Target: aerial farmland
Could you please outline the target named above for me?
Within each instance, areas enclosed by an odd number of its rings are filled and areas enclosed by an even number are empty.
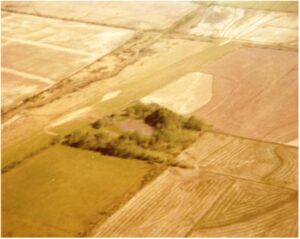
[[[1,98],[2,102],[1,197],[1,233],[3,237],[298,237],[298,1],[261,1],[257,2],[235,1],[208,1],[86,2],[1,1],[2,29]]]

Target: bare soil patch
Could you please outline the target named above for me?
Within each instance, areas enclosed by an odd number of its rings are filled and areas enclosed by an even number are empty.
[[[123,132],[130,132],[137,131],[143,134],[147,135],[151,135],[153,132],[154,131],[152,127],[146,124],[141,120],[126,120],[122,121],[116,122],[114,124]]]
[[[194,72],[185,75],[162,88],[141,99],[142,103],[156,103],[176,112],[182,114],[186,114],[190,113],[203,106],[209,102],[212,96],[212,92],[213,76],[199,72]]]

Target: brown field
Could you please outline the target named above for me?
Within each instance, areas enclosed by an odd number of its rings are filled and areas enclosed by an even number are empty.
[[[18,3],[11,1],[2,3],[2,8],[6,10],[32,14],[57,18],[63,18],[69,20],[80,21],[97,24],[106,24],[128,28],[141,29],[157,29],[162,30],[169,27],[180,18],[186,15],[197,8],[197,4],[185,2],[175,4],[164,2],[145,2],[141,3],[137,2],[127,2],[125,9],[123,4],[119,2],[88,2],[88,4],[81,2],[79,7],[77,3],[70,2],[54,3],[34,2]],[[65,9],[68,9],[68,14],[65,14]]]
[[[298,119],[297,111],[298,107],[298,83],[297,79],[298,75],[298,57],[297,53],[274,50],[247,48],[244,48],[225,56],[217,61],[202,68],[203,72],[214,75],[212,93],[213,97],[206,105],[197,110],[194,114],[206,120],[213,125],[215,130],[219,130],[228,133],[251,138],[281,143],[287,143],[298,138],[298,129],[297,125]]]
[[[116,122],[115,124],[121,131],[126,132],[130,132],[137,131],[143,133],[141,134],[150,135],[153,133],[153,128],[150,126],[144,123],[143,121],[139,120],[128,120],[124,121]]]

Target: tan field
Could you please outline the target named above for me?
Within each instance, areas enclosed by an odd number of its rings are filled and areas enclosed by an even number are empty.
[[[298,173],[297,148],[255,141],[231,136],[215,134],[216,133],[205,133],[195,144],[183,152],[177,159],[182,166],[186,165],[192,168],[201,168],[213,172],[228,175],[271,185],[284,187],[297,190],[298,186]]]
[[[244,1],[226,2],[218,1],[192,2],[63,2],[7,1],[2,4],[2,63],[1,67],[2,85],[2,141],[1,145],[2,193],[2,236],[8,237],[298,237],[298,3],[265,1],[255,2]]]
[[[129,30],[90,25],[82,23],[66,22],[55,19],[42,18],[34,16],[11,13],[7,13],[6,17],[3,19],[2,38],[7,41],[2,46],[2,56],[5,56],[2,62],[3,81],[10,81],[17,77],[24,77],[32,80],[36,80],[36,84],[27,86],[28,90],[24,89],[19,92],[27,98],[29,87],[31,95],[36,94],[48,88],[56,82],[61,80],[69,76],[80,69],[116,48],[132,37],[135,33]],[[10,108],[14,105],[21,103],[20,98],[16,99],[8,96],[10,94],[15,94],[15,91],[6,93],[10,100],[5,100],[3,105],[4,109]],[[44,87],[40,87],[40,82],[47,83]],[[6,72],[11,75],[5,75]],[[30,62],[27,58],[30,57]]]
[[[275,50],[262,49],[244,48],[228,55],[211,64],[209,64],[202,69],[205,73],[214,75],[213,86],[213,96],[210,102],[193,113],[213,124],[216,130],[236,135],[285,144],[293,140],[298,137],[298,116],[297,112],[298,104],[298,83],[297,79],[298,75],[298,55],[294,52],[287,52]]]
[[[241,136],[274,142],[288,144],[298,137],[298,129],[297,125],[298,119],[297,111],[298,105],[297,90],[298,86],[297,77],[298,73],[297,64],[298,64],[297,53],[266,49],[250,48],[242,48],[219,59],[214,62],[198,68],[202,72],[195,72],[187,74],[141,99],[142,102],[147,103],[154,102],[182,114],[193,114],[213,125],[215,130]]]
[[[178,19],[188,14],[197,8],[197,4],[186,2],[179,2],[178,4],[174,4],[166,2],[148,2],[144,3],[134,2],[127,2],[125,9],[123,4],[119,2],[90,2],[87,4],[83,3],[67,2],[56,3],[32,2],[17,3],[12,1],[4,3],[3,4],[4,9],[11,11],[22,12],[36,15],[47,16],[55,18],[62,18],[68,20],[81,21],[96,24],[106,24],[128,28],[141,29],[157,29],[162,30],[169,27]],[[68,15],[65,14],[65,9],[68,9]],[[99,9],[101,9],[101,14],[99,14]]]
[[[193,169],[186,169],[170,168],[133,198],[120,210],[105,222],[97,231],[95,235],[102,237],[190,237],[269,237],[274,235],[284,237],[297,235],[297,188],[298,178],[297,149],[290,147],[273,144],[261,143],[255,141],[206,132],[198,141],[179,156],[178,160],[182,166],[188,166]]]

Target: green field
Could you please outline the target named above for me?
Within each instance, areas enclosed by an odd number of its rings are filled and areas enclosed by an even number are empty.
[[[85,235],[95,224],[105,220],[119,206],[126,201],[150,178],[160,171],[152,164],[148,164],[142,161],[102,156],[100,154],[59,145],[52,147],[29,159],[22,164],[3,175],[2,180],[2,220],[3,236],[33,236],[76,236]]]

